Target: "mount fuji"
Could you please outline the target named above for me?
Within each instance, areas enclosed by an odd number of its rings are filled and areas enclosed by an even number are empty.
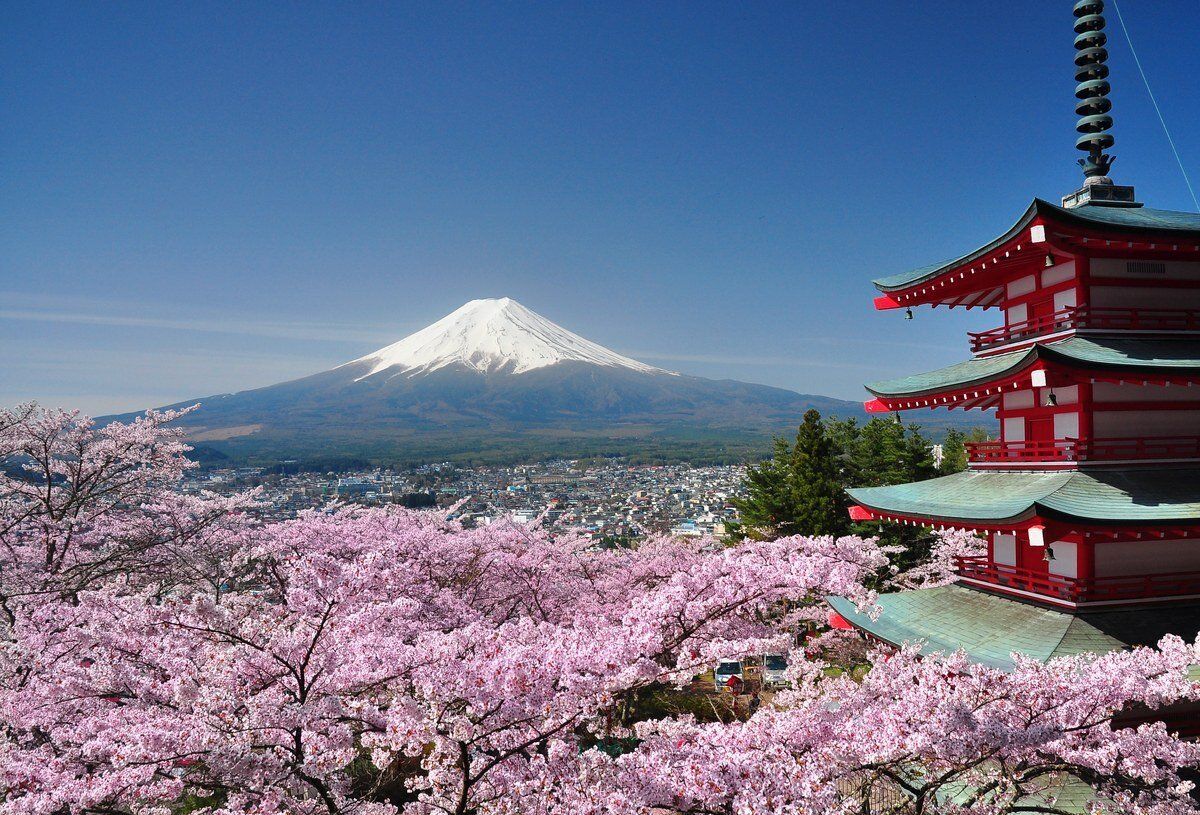
[[[863,414],[860,404],[760,385],[682,375],[623,356],[559,326],[509,298],[472,300],[442,319],[400,341],[326,371],[268,387],[185,401],[168,407],[201,406],[180,421],[193,442],[219,457],[260,463],[285,459],[411,463],[445,459],[497,462],[547,456],[632,455],[652,459],[732,460],[762,449],[771,436],[794,428],[809,407],[844,416]]]

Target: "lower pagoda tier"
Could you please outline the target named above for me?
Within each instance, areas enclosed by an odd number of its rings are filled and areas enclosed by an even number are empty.
[[[1076,609],[1200,600],[1200,465],[1129,468],[1094,468],[1078,470],[971,470],[922,482],[849,490],[854,519],[898,522],[919,526],[967,529],[986,539],[986,553],[957,559],[958,580],[964,585],[1061,608]]]
[[[907,591],[879,596],[877,615],[858,610],[852,601],[837,596],[828,600],[836,612],[850,624],[875,639],[897,647],[907,643],[919,643],[922,654],[963,650],[972,661],[1009,671],[1015,666],[1014,653],[1043,663],[1055,658],[1090,653],[1103,653],[1140,645],[1153,646],[1166,635],[1200,631],[1200,604],[1179,605],[1068,612],[1017,601],[981,590],[956,584],[936,588]]]

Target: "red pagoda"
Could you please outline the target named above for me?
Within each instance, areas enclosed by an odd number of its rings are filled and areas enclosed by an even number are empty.
[[[893,643],[921,640],[928,651],[963,649],[977,661],[1009,667],[1013,651],[1039,658],[1154,643],[1167,632],[1192,637],[1200,627],[1200,214],[1151,209],[1136,202],[1133,188],[1110,181],[1111,120],[1102,1],[1080,0],[1074,5],[1078,128],[1085,185],[1058,205],[1037,199],[1004,235],[952,261],[877,280],[877,309],[908,311],[926,305],[1000,310],[1004,325],[968,336],[973,358],[943,369],[868,385],[870,412],[903,411],[921,408],[996,409],[1000,438],[970,446],[968,471],[919,483],[850,490],[853,518],[975,531],[988,542],[986,556],[960,560],[956,585],[881,596],[882,614],[874,620],[838,598],[831,601],[841,615],[871,636]]]

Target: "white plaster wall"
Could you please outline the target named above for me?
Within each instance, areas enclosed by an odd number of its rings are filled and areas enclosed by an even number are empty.
[[[1095,544],[1095,572],[1097,577],[1112,577],[1126,575],[1160,574],[1174,572],[1200,571],[1200,540],[1187,540],[1115,542]]]
[[[1200,435],[1200,410],[1174,410],[1170,411],[1097,411],[1093,413],[1093,434],[1095,438],[1125,438],[1141,436],[1169,437],[1174,436],[1193,436]]]
[[[1068,289],[1054,294],[1054,310],[1057,312],[1077,305],[1077,294],[1075,289]]]
[[[1015,298],[1034,291],[1036,288],[1036,280],[1034,276],[1030,275],[1007,283],[1007,294],[1009,298]]]
[[[1025,440],[1025,423],[1023,418],[1019,417],[1012,417],[1003,419],[1003,437],[1006,442],[1017,442]]]
[[[1167,402],[1200,401],[1200,387],[1147,385],[1104,383],[1094,383],[1093,388],[1094,402],[1156,401]]]
[[[1023,322],[1028,319],[1028,312],[1027,305],[1022,303],[1011,307],[1007,311],[1007,315],[1008,325],[1014,325]]]
[[[1078,544],[1070,541],[1056,541],[1048,545],[1053,553],[1053,558],[1049,563],[1049,574],[1072,578],[1078,577]]]
[[[1053,389],[1058,405],[1060,406],[1077,404],[1079,400],[1079,390],[1078,386],[1070,386],[1068,387],[1059,387]],[[1044,395],[1038,401],[1044,405],[1046,400]],[[1048,395],[1049,389],[1043,389],[1043,393]]]
[[[1071,279],[1075,277],[1075,265],[1073,261],[1061,264],[1044,271],[1041,276],[1043,287],[1048,287]]]
[[[1200,289],[1141,287],[1093,286],[1090,292],[1089,305],[1096,308],[1107,308],[1182,309],[1200,309]]]
[[[1005,392],[1003,395],[1003,407],[1012,410],[1033,407],[1035,403],[1035,394],[1033,390],[1024,390],[1022,391]]]
[[[995,533],[993,539],[993,558],[996,563],[1002,565],[1015,566],[1016,562],[1016,536],[1011,534]]]
[[[1076,411],[1067,413],[1058,413],[1054,415],[1054,435],[1056,439],[1073,438],[1079,438],[1079,415]]]

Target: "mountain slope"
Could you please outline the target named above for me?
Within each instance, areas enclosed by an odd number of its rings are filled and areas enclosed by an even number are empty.
[[[432,325],[382,349],[332,369],[311,376],[258,389],[186,401],[172,407],[201,403],[199,409],[181,420],[190,437],[236,460],[270,461],[285,458],[353,459],[407,463],[447,458],[498,461],[553,455],[575,456],[636,453],[660,458],[730,459],[761,450],[772,435],[794,428],[809,407],[841,416],[862,415],[862,405],[760,385],[680,375],[627,358],[564,329],[510,299],[472,301]]]

